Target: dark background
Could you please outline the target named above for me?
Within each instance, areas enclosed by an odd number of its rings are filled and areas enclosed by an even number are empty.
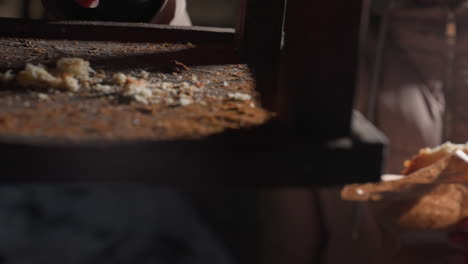
[[[195,25],[229,27],[233,27],[235,19],[236,10],[239,0],[187,0],[189,12]],[[21,17],[21,0],[0,0],[0,17]],[[31,0],[31,13],[34,18],[40,18],[42,11],[40,0]]]

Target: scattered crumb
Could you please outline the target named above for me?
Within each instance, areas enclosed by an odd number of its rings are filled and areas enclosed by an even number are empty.
[[[140,72],[139,77],[144,79],[148,79],[150,74],[149,72],[143,70],[143,71]]]
[[[140,80],[129,77],[127,80],[127,82],[124,87],[124,96],[131,98],[138,102],[145,103],[143,104],[148,104],[153,94],[152,95],[152,91],[149,87],[148,89],[148,84],[145,80]]]
[[[63,80],[55,77],[47,71],[47,69],[42,65],[34,65],[28,63],[23,71],[19,72],[18,77],[17,75],[17,80],[20,86],[25,87],[29,87],[33,86],[41,88],[57,88],[63,84]]]
[[[105,71],[101,69],[97,70],[95,73],[95,77],[103,79],[107,77],[107,75]]]
[[[37,96],[40,100],[49,100],[49,96],[46,94],[42,93],[38,93]]]
[[[157,104],[161,103],[173,106],[187,106],[193,104],[206,105],[204,99],[209,98],[222,101],[227,98],[220,94],[209,94],[204,86],[212,82],[209,80],[200,80],[198,76],[194,74],[189,74],[187,82],[179,73],[174,77],[160,73],[156,78],[150,78],[150,73],[146,71],[136,72],[134,76],[125,74],[120,72],[109,76],[105,71],[101,70],[94,71],[91,67],[89,62],[78,58],[62,58],[57,61],[56,68],[50,69],[42,65],[27,64],[24,70],[18,73],[16,79],[19,85],[23,87],[31,87],[42,88],[50,94],[57,94],[68,92],[67,95],[72,96],[82,88],[84,92],[96,92],[110,95],[123,96],[132,100],[145,104]],[[227,93],[228,99],[243,101],[251,100],[253,96],[243,93]],[[15,80],[15,75],[10,71],[4,73],[0,73],[0,81],[5,80]],[[173,65],[180,67],[184,70],[188,70],[188,67],[177,61],[172,61]],[[38,98],[42,100],[46,100],[50,97],[46,94],[39,93]],[[225,87],[230,86],[229,82],[225,81],[221,83]],[[255,107],[255,103],[251,102],[249,107]]]
[[[89,62],[84,60],[80,58],[62,58],[58,60],[56,64],[57,70],[63,73],[67,73],[72,75],[72,76],[81,80],[88,80],[89,78],[89,73],[94,70],[92,70]]]
[[[25,69],[20,72],[17,77],[18,84],[23,87],[34,87],[52,89],[66,90],[75,92],[79,90],[81,86],[78,80],[88,80],[90,71],[92,71],[88,62],[78,58],[63,58],[56,61],[57,68],[48,70],[45,66],[41,65],[26,64]]]
[[[68,73],[64,73],[62,76],[63,84],[61,85],[64,89],[75,92],[79,90],[80,86],[78,80],[69,74]]]
[[[158,83],[158,87],[160,87],[162,89],[167,91],[168,90],[172,89],[174,86],[174,84],[170,82],[161,82],[163,83]]]
[[[9,70],[4,73],[0,73],[0,82],[6,83],[14,80],[15,79],[15,75],[13,74],[11,70]]]
[[[185,97],[181,97],[179,100],[180,105],[183,106],[187,106],[192,104],[194,102],[189,98]]]
[[[115,88],[113,86],[107,85],[98,84],[94,86],[93,85],[92,89],[97,92],[108,93],[114,92],[115,90]]]
[[[124,74],[122,73],[118,73],[113,76],[113,80],[116,84],[120,85],[124,85],[125,84],[127,80],[127,76]]]
[[[174,105],[175,104],[175,100],[173,98],[169,97],[164,100],[167,105]]]
[[[181,62],[180,62],[176,60],[173,60],[171,61],[172,65],[172,70],[176,73],[180,73],[184,71],[190,71],[190,68]]]
[[[253,98],[250,95],[242,93],[228,93],[228,96],[230,99],[242,101],[250,100]]]

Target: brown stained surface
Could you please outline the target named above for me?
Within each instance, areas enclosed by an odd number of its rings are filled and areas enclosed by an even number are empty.
[[[203,86],[204,94],[189,106],[169,106],[161,104],[145,104],[124,101],[117,96],[101,96],[84,92],[73,94],[21,89],[11,84],[0,86],[0,136],[47,137],[59,140],[130,140],[141,139],[166,140],[204,137],[230,129],[246,128],[262,124],[270,118],[271,114],[258,106],[256,99],[243,101],[229,99],[226,94],[239,92],[258,98],[254,90],[254,82],[247,66],[237,64],[209,65],[233,57],[232,51],[222,47],[197,47],[191,44],[122,43],[79,41],[21,39],[4,38],[0,40],[0,72],[11,68],[16,70],[23,68],[26,62],[50,64],[62,57],[79,57],[90,60],[92,67],[97,70],[102,69],[108,73],[121,72],[138,75],[141,70],[150,71],[150,78],[172,82],[193,82],[194,75]],[[177,60],[191,68],[178,73],[172,73],[171,60]],[[44,100],[39,98],[38,92],[46,93],[50,99]]]

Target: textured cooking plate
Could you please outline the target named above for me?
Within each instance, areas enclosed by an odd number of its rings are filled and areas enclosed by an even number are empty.
[[[257,106],[254,82],[249,70],[246,66],[240,65],[233,44],[232,32],[225,30],[178,29],[144,24],[126,24],[87,22],[61,23],[25,22],[14,20],[2,20],[0,35],[9,36],[0,38],[0,59],[4,62],[0,66],[0,71],[11,69],[18,71],[27,63],[52,65],[57,59],[64,57],[79,57],[90,61],[94,70],[104,70],[108,75],[119,72],[136,76],[143,70],[149,72],[152,82],[165,82],[172,84],[188,83],[197,85],[203,90],[193,97],[194,104],[183,107],[170,107],[166,104],[147,104],[124,102],[117,96],[102,96],[85,92],[73,93],[49,93],[40,89],[28,90],[20,89],[11,84],[3,85],[0,91],[0,136],[38,137],[61,141],[106,140],[160,140],[198,138],[222,132],[226,129],[237,129],[262,124],[268,119],[269,113]],[[251,96],[253,100],[229,100],[228,94],[239,93]],[[188,66],[189,70],[179,68],[173,63],[174,59]],[[36,35],[39,31],[42,38],[31,38],[27,35]],[[101,40],[85,41],[91,35]],[[166,36],[171,42],[160,41]],[[40,93],[46,93],[47,100],[43,100],[44,95]],[[57,37],[66,37],[67,39],[54,39]],[[137,41],[146,38],[147,42]],[[22,37],[11,37],[16,34]]]
[[[161,82],[176,86],[185,83],[198,86],[201,91],[191,96],[193,103],[186,106],[175,106],[164,103],[145,104],[127,101],[118,96],[90,93],[85,91],[76,93],[52,93],[47,90],[35,89],[22,89],[12,84],[3,85],[0,95],[0,135],[5,136],[44,137],[59,140],[81,141],[86,140],[133,140],[146,139],[159,140],[197,138],[221,132],[227,129],[237,129],[262,124],[268,119],[269,113],[258,106],[253,79],[247,67],[239,64],[211,65],[193,65],[191,56],[197,56],[200,51],[192,44],[114,43],[102,42],[2,38],[0,42],[0,57],[8,62],[9,68],[20,69],[26,63],[51,63],[61,57],[78,57],[90,60],[93,68],[106,71],[107,75],[120,72],[137,77],[144,70],[150,73],[148,79],[151,83]],[[188,64],[190,69],[175,74],[173,59]],[[226,52],[215,47],[206,56],[215,56],[227,57]],[[228,97],[232,94],[249,95],[253,100],[234,100]],[[186,55],[176,55],[177,51],[186,52]],[[172,96],[162,96],[163,100]],[[173,52],[173,56],[166,55]]]
[[[182,29],[181,39],[187,39],[192,41],[174,41],[170,43],[158,41],[150,36],[148,42],[129,41],[127,33],[132,36],[132,31],[151,26],[121,26],[121,36],[109,35],[109,31],[116,30],[116,26],[108,27],[109,23],[88,25],[89,30],[95,35],[102,31],[101,40],[83,40],[80,32],[70,36],[68,40],[50,38],[58,32],[52,30],[57,24],[47,25],[39,24],[45,35],[41,38],[33,38],[26,36],[35,32],[26,30],[28,26],[8,20],[0,29],[5,37],[0,38],[0,71],[11,69],[18,71],[27,63],[52,65],[59,57],[79,57],[90,61],[94,70],[104,70],[109,74],[120,72],[137,76],[143,70],[150,73],[149,79],[171,83],[196,82],[202,85],[203,93],[194,97],[194,103],[187,106],[169,106],[163,103],[147,104],[122,101],[120,97],[94,95],[85,92],[71,93],[53,93],[37,89],[22,89],[13,84],[3,84],[0,91],[0,133],[2,144],[1,156],[4,163],[4,179],[37,179],[41,176],[52,179],[143,179],[154,174],[156,182],[171,175],[183,177],[201,170],[225,170],[211,165],[222,158],[222,153],[232,151],[223,147],[223,132],[229,130],[248,129],[265,123],[272,115],[258,106],[253,77],[246,65],[240,65],[227,32],[212,33],[220,35],[211,43],[197,42],[197,38],[187,37]],[[249,94],[252,100],[232,100],[227,95],[234,93]],[[73,32],[77,25],[61,25],[60,32]],[[179,69],[172,60],[183,62],[189,69]],[[10,34],[11,28],[16,28],[18,37]],[[38,24],[29,24],[31,29]],[[80,31],[83,25],[77,24]]]
[[[182,42],[172,43],[150,42],[94,41],[19,38],[4,37],[0,39],[0,58],[4,63],[0,66],[0,70],[21,69],[27,63],[53,64],[60,57],[78,57],[91,61],[92,67],[97,70],[105,70],[108,74],[119,72],[136,75],[143,70],[150,72],[150,78],[171,83],[194,82],[194,77],[203,87],[204,91],[200,98],[196,98],[196,104],[182,108],[170,108],[162,105],[122,104],[111,98],[80,93],[76,94],[48,94],[49,100],[44,101],[39,99],[38,91],[24,91],[10,85],[3,86],[0,96],[0,134],[75,139],[163,139],[190,138],[204,136],[221,131],[225,128],[236,128],[263,123],[267,115],[265,111],[253,105],[252,101],[228,102],[220,99],[230,93],[242,92],[255,97],[253,79],[247,67],[238,64],[237,56],[230,42],[213,44]],[[173,59],[190,66],[190,70],[174,75]],[[88,26],[94,34],[100,29],[106,36],[108,27]],[[121,34],[123,39],[127,38],[126,33],[134,29],[122,27]],[[67,25],[62,28],[66,31],[74,25]]]

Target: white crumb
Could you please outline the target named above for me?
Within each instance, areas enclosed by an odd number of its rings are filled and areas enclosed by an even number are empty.
[[[160,84],[160,88],[164,90],[169,90],[173,88],[174,86],[174,84],[170,82],[163,82],[161,83]]]
[[[89,62],[84,60],[80,58],[62,58],[57,61],[56,65],[57,69],[58,70],[63,73],[67,73],[72,75],[75,78],[82,80],[88,80],[89,78],[89,74],[92,70]]]
[[[187,106],[192,104],[194,102],[189,98],[185,97],[181,97],[179,100],[180,105],[183,106]]]
[[[72,76],[68,74],[63,74],[62,78],[63,82],[62,87],[63,88],[70,91],[75,92],[79,90],[80,86],[80,85],[77,79]]]
[[[49,100],[49,96],[46,94],[42,93],[38,93],[37,96],[40,100]]]
[[[139,77],[144,78],[142,79],[147,79],[149,77],[150,73],[146,71],[145,72],[144,70],[140,72]]]
[[[128,78],[126,83],[124,87],[124,95],[135,100],[136,101],[146,104],[148,104],[153,94],[152,95],[152,90],[148,87],[148,83],[145,81],[132,78]]]
[[[127,80],[127,76],[125,74],[121,73],[118,73],[113,76],[113,81],[118,85],[123,85],[125,84]]]
[[[191,84],[187,82],[184,82],[182,83],[180,88],[185,89],[187,89],[192,86]]]
[[[94,91],[105,93],[107,93],[114,92],[115,90],[113,86],[107,85],[98,84],[92,87]]]
[[[14,80],[15,79],[15,75],[13,74],[11,70],[9,70],[4,73],[0,73],[0,82],[6,83]]]
[[[243,101],[250,100],[253,98],[250,95],[242,93],[228,93],[228,98],[235,100]]]
[[[54,76],[50,73],[47,70],[43,65],[35,65],[27,63],[25,69],[18,73],[17,80],[20,86],[25,87],[36,86],[42,88],[50,88],[48,87],[57,88],[63,84],[63,80]]]
[[[165,99],[165,103],[168,105],[174,105],[175,104],[175,100],[173,98],[169,97]]]

